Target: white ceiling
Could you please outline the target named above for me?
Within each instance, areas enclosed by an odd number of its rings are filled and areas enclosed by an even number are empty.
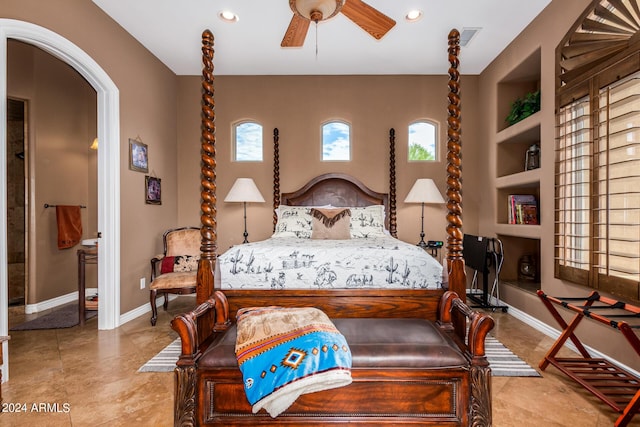
[[[449,66],[447,59],[447,35],[452,28],[482,28],[468,46],[461,49],[461,74],[479,74],[542,10],[552,0],[364,0],[372,6],[398,22],[380,41],[376,40],[342,14],[320,23],[317,28],[317,55],[316,50],[316,31],[312,23],[303,48],[281,48],[280,44],[292,15],[288,0],[92,0],[103,10],[178,75],[199,75],[201,71],[201,35],[204,29],[210,29],[215,36],[214,63],[216,75],[431,74],[445,74]],[[226,23],[218,18],[218,13],[227,8],[239,16],[238,22]],[[423,9],[423,16],[418,22],[408,23],[403,16],[413,8]]]

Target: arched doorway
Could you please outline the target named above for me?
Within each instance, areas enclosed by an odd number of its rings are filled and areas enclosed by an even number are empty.
[[[7,19],[0,19],[0,70],[0,107],[0,120],[6,123],[7,105],[7,39],[14,39],[36,46],[63,61],[73,68],[87,80],[97,93],[97,121],[99,145],[98,152],[98,227],[102,237],[100,241],[98,281],[99,302],[98,329],[113,329],[120,325],[120,203],[119,140],[120,136],[119,113],[119,91],[115,84],[100,66],[88,55],[73,43],[59,35],[42,27],[22,21]],[[7,296],[7,252],[6,245],[0,245],[0,305],[3,309],[0,318],[0,335],[8,335]],[[6,180],[6,132],[1,132],[0,137],[0,200],[6,200],[7,185]],[[5,210],[0,210],[0,242],[7,242],[7,218]],[[8,357],[3,366],[3,378],[8,379]],[[8,343],[4,342],[4,355],[8,354]]]

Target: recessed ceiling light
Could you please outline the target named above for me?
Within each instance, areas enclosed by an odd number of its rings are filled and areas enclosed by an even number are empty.
[[[226,22],[232,22],[230,23],[236,22],[240,19],[239,18],[236,14],[231,11],[227,10],[222,10],[218,15],[220,19]]]
[[[423,14],[421,10],[415,9],[410,11],[405,15],[405,19],[410,22],[414,22],[420,19],[421,18]]]

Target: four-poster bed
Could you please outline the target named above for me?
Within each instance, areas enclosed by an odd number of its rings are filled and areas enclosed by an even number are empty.
[[[203,32],[202,178],[202,253],[198,269],[197,306],[193,311],[178,316],[171,322],[181,339],[181,355],[176,366],[175,426],[212,425],[228,426],[338,424],[394,425],[400,423],[419,425],[491,426],[490,369],[484,353],[484,338],[493,326],[492,317],[470,310],[464,303],[466,276],[462,255],[460,110],[458,61],[459,33],[453,29],[449,36],[449,84],[447,178],[447,263],[449,275],[449,291],[440,287],[381,289],[357,287],[298,289],[228,289],[216,282],[217,253],[215,128],[213,74],[213,35],[208,31]],[[352,383],[344,387],[302,395],[286,410],[274,419],[264,412],[253,414],[244,392],[244,385],[235,352],[237,327],[235,315],[240,307],[317,307],[329,316],[346,339],[353,356]],[[280,194],[278,141],[279,135],[275,130],[274,205],[305,207],[323,205],[363,207],[384,204],[388,234],[396,235],[395,198],[394,132],[390,136],[391,178],[389,195],[374,192],[355,178],[339,174],[330,174],[313,179],[297,192]],[[274,212],[274,230],[280,220]]]

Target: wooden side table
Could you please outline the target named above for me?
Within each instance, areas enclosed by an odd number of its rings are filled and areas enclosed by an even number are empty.
[[[85,268],[87,264],[98,264],[98,255],[97,248],[92,248],[90,249],[80,249],[77,251],[78,261],[78,296],[79,318],[79,323],[82,327],[85,323],[85,310],[97,310],[97,307],[93,308],[87,308],[86,303],[85,288],[86,290],[85,279]]]

